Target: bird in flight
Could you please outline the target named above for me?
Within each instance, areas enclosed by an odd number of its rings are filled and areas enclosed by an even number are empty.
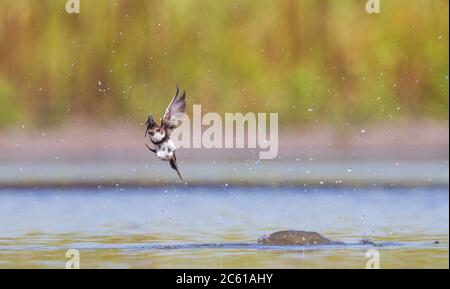
[[[148,135],[151,142],[153,144],[153,148],[146,144],[148,149],[157,155],[157,157],[164,161],[169,161],[170,166],[176,171],[181,180],[183,180],[179,171],[175,153],[176,147],[174,143],[170,138],[171,132],[180,125],[180,121],[176,118],[176,114],[184,113],[185,109],[185,101],[186,95],[185,90],[180,97],[178,85],[176,91],[176,92],[165,112],[160,124],[157,124],[154,120],[151,114],[148,117],[146,124],[145,138]]]

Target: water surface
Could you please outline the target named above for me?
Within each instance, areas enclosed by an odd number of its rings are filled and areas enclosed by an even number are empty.
[[[380,252],[381,268],[448,268],[449,200],[448,187],[414,188],[322,188],[318,187],[274,188],[245,188],[224,186],[220,187],[191,187],[91,189],[25,189],[21,190],[5,189],[0,190],[0,267],[39,268],[64,268],[66,262],[65,253],[67,249],[74,248],[80,251],[82,268],[227,268],[364,268],[367,259],[364,254],[372,247],[354,245],[362,238],[369,238],[379,242],[394,242],[395,245],[375,248]],[[267,247],[256,244],[255,240],[263,234],[286,229],[292,229],[317,231],[330,238],[350,244],[346,246],[304,247]]]

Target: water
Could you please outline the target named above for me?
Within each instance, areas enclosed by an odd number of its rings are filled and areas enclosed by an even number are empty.
[[[245,188],[231,187],[190,187],[92,189],[24,189],[20,190],[0,189],[0,268],[64,268],[66,261],[65,253],[69,248],[79,249],[82,268],[296,268],[364,268],[367,259],[365,252],[373,247],[354,245],[362,238],[369,238],[378,242],[393,242],[391,246],[375,247],[380,252],[381,268],[448,268],[449,202],[448,187],[401,188],[302,188]],[[319,232],[329,238],[350,244],[345,246],[287,247],[267,247],[256,244],[256,239],[262,235],[285,229],[311,230]]]

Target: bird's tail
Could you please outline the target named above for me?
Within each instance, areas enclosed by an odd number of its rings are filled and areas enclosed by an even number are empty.
[[[179,171],[178,166],[176,160],[175,152],[173,156],[173,157],[170,161],[170,163],[169,161],[171,167],[176,171],[181,181],[183,181],[183,179]]]

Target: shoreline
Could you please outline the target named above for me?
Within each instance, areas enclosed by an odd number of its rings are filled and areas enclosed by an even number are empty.
[[[0,193],[5,190],[19,191],[24,190],[67,190],[89,191],[96,190],[100,192],[103,190],[134,190],[157,189],[178,189],[182,190],[207,189],[220,189],[227,190],[238,189],[261,190],[277,188],[281,191],[298,190],[308,193],[318,190],[324,191],[329,190],[338,190],[354,189],[356,193],[358,190],[377,189],[398,190],[419,189],[438,190],[449,189],[449,184],[425,184],[421,183],[397,184],[396,185],[385,183],[374,185],[369,183],[349,184],[341,184],[325,183],[322,185],[318,185],[314,182],[292,183],[266,184],[243,182],[224,185],[223,183],[192,183],[186,184],[164,183],[124,183],[120,184],[79,182],[63,183],[48,183],[8,183],[0,185]]]
[[[406,159],[449,159],[449,122],[415,121],[406,122],[383,123],[363,126],[346,127],[339,129],[325,124],[304,126],[299,128],[281,126],[279,131],[278,152],[278,160],[286,160],[294,158],[335,159],[381,159],[399,158]],[[120,123],[105,125],[99,125],[94,122],[90,124],[87,120],[80,123],[67,123],[58,128],[22,128],[21,126],[7,130],[0,130],[0,162],[31,161],[39,161],[55,159],[63,159],[74,162],[91,160],[108,161],[136,161],[144,158],[150,160],[154,159],[145,146],[144,129],[143,124]],[[194,161],[209,160],[228,160],[257,159],[257,155],[260,149],[212,149],[196,148],[194,149],[181,149],[177,151],[180,160]]]
[[[60,128],[32,130],[18,128],[0,132],[0,188],[28,188],[41,187],[56,188],[139,187],[146,188],[178,186],[182,187],[215,186],[272,187],[371,187],[375,186],[394,187],[449,187],[449,127],[447,122],[413,122],[408,122],[349,127],[339,130],[326,125],[299,127],[297,132],[286,127],[280,131],[278,159],[272,160],[258,160],[258,150],[246,149],[181,149],[176,152],[180,171],[187,184],[180,183],[177,176],[167,163],[162,162],[149,152],[144,144],[143,129],[125,123],[107,126],[68,123]]]

